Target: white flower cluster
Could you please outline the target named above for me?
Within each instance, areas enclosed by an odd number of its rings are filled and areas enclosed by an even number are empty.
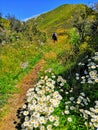
[[[76,73],[76,80],[80,80],[81,82],[81,84],[87,83],[90,84],[94,83],[92,84],[97,83],[98,83],[98,62],[95,61],[98,61],[98,52],[96,52],[94,57],[92,57],[89,59],[88,60],[88,64],[86,65],[86,69],[84,70],[84,74],[82,76],[78,73]],[[80,62],[78,65],[81,66],[85,66],[85,64]]]
[[[96,61],[98,61],[98,52],[95,52],[95,56],[93,57],[92,58]]]
[[[62,114],[62,115],[66,114],[64,115],[70,115],[71,117],[72,113],[76,114],[74,113],[80,113],[80,117],[81,115],[85,120],[85,125],[88,125],[90,129],[91,128],[93,130],[96,128],[98,128],[98,101],[95,101],[96,105],[93,107],[95,108],[91,107],[89,109],[91,110],[87,110],[85,109],[87,105],[87,109],[88,108],[90,104],[90,99],[87,97],[86,96],[84,92],[81,92],[79,96],[77,98],[73,97],[69,97],[69,101],[68,99],[65,103],[65,109],[63,113]],[[70,117],[68,117],[68,122],[72,122],[72,118]]]
[[[27,92],[26,97],[27,95],[27,105],[24,105],[23,108],[24,121],[21,127],[22,127],[22,130],[26,130],[27,129],[32,130],[34,128],[39,128],[41,130],[51,130],[54,125],[55,127],[59,125],[59,117],[58,117],[55,115],[53,113],[55,109],[55,108],[59,107],[60,101],[62,100],[62,96],[60,95],[58,91],[55,90],[55,80],[52,79],[55,78],[55,75],[52,74],[52,76],[54,78],[49,78],[48,76],[41,77],[41,78],[38,83],[33,87],[35,88],[30,88]]]
[[[85,107],[83,106],[88,106],[90,102],[90,99],[84,95],[86,94],[82,92],[81,92],[79,96],[77,98],[71,97],[69,97],[69,100],[65,102],[65,109],[64,113],[68,115],[71,114],[72,111],[79,111],[79,109]]]
[[[97,128],[98,128],[98,101],[95,101],[95,105],[93,109],[93,107],[90,107],[90,110],[86,110],[80,109],[80,111],[85,119],[88,120],[89,120],[89,122],[85,122],[85,125],[89,125],[92,129]]]
[[[60,88],[65,85],[66,81],[66,80],[61,77],[63,76],[58,76],[57,81],[60,85]]]

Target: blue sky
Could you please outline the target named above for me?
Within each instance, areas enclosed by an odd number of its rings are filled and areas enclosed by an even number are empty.
[[[54,9],[59,6],[63,4],[75,4],[82,3],[87,4],[92,3],[95,1],[93,0],[0,0],[0,11],[3,15],[4,18],[7,14],[13,15],[20,20],[23,20],[36,16],[36,15],[44,13]]]

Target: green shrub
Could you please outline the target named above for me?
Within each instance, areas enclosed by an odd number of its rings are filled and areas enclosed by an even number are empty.
[[[80,42],[80,38],[79,34],[75,28],[72,28],[70,32],[70,38],[71,36],[70,41],[70,43],[74,45],[76,47],[78,47]]]

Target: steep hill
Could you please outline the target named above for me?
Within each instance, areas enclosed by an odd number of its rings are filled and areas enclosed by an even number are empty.
[[[63,5],[51,11],[46,13],[34,18],[27,21],[27,22],[30,26],[32,23],[36,23],[37,24],[39,29],[42,30],[43,30],[49,33],[56,31],[58,30],[56,29],[68,29],[72,27],[72,23],[73,15],[77,13],[76,12],[80,13],[81,11],[83,12],[85,8],[85,5],[81,4],[67,4]]]
[[[22,22],[18,20],[13,17],[8,17],[8,20],[5,20],[6,22],[5,24],[4,20],[0,24],[7,28],[4,32],[1,26],[0,39],[2,44],[2,42],[14,42],[18,40],[19,41],[20,39],[20,41],[24,39],[24,41],[30,41],[30,42],[34,41],[35,43],[39,38],[41,42],[46,42],[46,37],[49,36],[49,38],[51,34],[56,31],[59,34],[65,34],[65,30],[67,34],[67,30],[68,32],[72,28],[75,17],[80,17],[81,13],[85,13],[86,6],[88,9],[90,8],[83,4],[66,4],[57,8],[46,13],[42,14],[39,16],[31,19],[25,22]],[[89,13],[89,16],[91,20],[92,18],[92,14]],[[0,20],[2,21],[2,19]]]

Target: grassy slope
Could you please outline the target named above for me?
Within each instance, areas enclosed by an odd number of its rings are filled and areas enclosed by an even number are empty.
[[[34,19],[29,20],[29,24],[30,23],[34,22],[38,24],[38,28],[45,31],[49,33],[56,31],[58,29],[62,29],[60,28],[64,29],[68,28],[68,29],[72,27],[71,25],[71,21],[69,20],[71,20],[74,13],[79,10],[83,10],[84,6],[85,5],[80,4],[78,5],[66,4],[64,5],[63,5],[47,13],[43,14],[38,17]]]
[[[74,53],[71,46],[68,41],[67,35],[61,35],[60,37],[59,35],[59,40],[57,44],[55,46],[53,43],[50,37],[48,38],[48,42],[46,45],[42,46],[33,42],[33,44],[32,44],[28,41],[21,41],[11,44],[9,44],[5,46],[0,46],[0,63],[1,61],[0,68],[1,68],[0,73],[0,102],[1,106],[6,102],[9,96],[15,92],[16,92],[15,85],[18,84],[19,81],[22,80],[23,76],[29,72],[41,58],[44,58],[46,60],[47,64],[44,69],[52,67],[54,71],[57,74],[64,73],[62,72],[66,71],[72,67],[75,63],[73,60],[71,62],[70,59],[65,63],[63,63],[64,60],[69,58],[70,55],[73,55],[74,57]],[[38,28],[42,30],[47,32],[49,35],[54,31],[58,30],[58,34],[60,32],[59,29],[63,30],[68,29],[71,24],[70,21],[71,17],[75,11],[79,9],[85,7],[81,5],[64,5],[56,9],[45,14],[43,14],[39,17],[35,19],[30,20],[29,23],[31,26],[33,21],[38,23]],[[23,63],[26,63],[27,61],[28,65],[27,68],[23,69],[21,67]]]
[[[43,54],[44,53],[55,50],[57,53],[63,52],[62,51],[62,49],[60,49],[59,45],[54,47],[50,45],[45,45],[42,51],[42,47],[33,43],[33,45],[28,41],[20,41],[15,43],[6,45],[7,46],[0,46],[0,63],[1,61],[0,68],[1,66],[0,74],[1,72],[0,79],[0,91],[1,95],[0,100],[1,107],[6,101],[6,99],[10,93],[13,93],[14,87],[14,86],[17,82],[16,81],[20,79],[21,75],[23,75],[23,73],[27,73],[31,67],[32,66],[36,65],[35,64],[40,58]],[[43,30],[51,34],[53,31],[58,29],[59,27],[60,29],[62,28],[66,25],[70,25],[68,22],[72,15],[73,13],[76,9],[81,9],[79,8],[83,6],[81,5],[63,5],[54,10],[51,11],[45,14],[43,14],[39,17],[35,19],[30,20],[29,23],[31,27],[32,23],[33,22],[38,23],[38,28]],[[55,59],[50,59],[51,63],[54,63],[50,65],[51,67],[58,68],[57,61],[56,59],[55,62],[53,62],[54,60]],[[23,70],[21,67],[22,64],[26,62],[28,62],[28,64],[29,64],[27,68]],[[64,48],[63,44],[61,44],[62,40],[62,38],[64,42],[65,35],[64,37],[59,37],[59,41],[61,48]],[[46,54],[44,58],[48,59],[50,55]],[[4,21],[3,23],[4,25],[9,27],[9,22],[8,25]],[[49,38],[48,40],[50,44],[51,42],[51,38]],[[57,67],[55,67],[55,63],[56,61],[56,63]],[[56,58],[57,59],[57,54],[53,54],[56,55]],[[64,23],[66,23],[67,21],[67,24]],[[58,50],[58,52],[56,51]],[[36,49],[37,48],[39,49]],[[59,48],[59,51],[58,49]]]
[[[36,52],[36,48],[37,46],[33,44],[33,45],[28,42],[22,43],[23,42],[18,42],[11,45],[11,44],[6,45],[2,47],[0,46],[1,51],[0,54],[0,63],[1,61],[0,68],[1,68],[0,71],[0,106],[2,106],[6,101],[6,100],[10,94],[11,94],[16,91],[15,87],[15,83],[16,85],[26,73],[32,69],[32,65],[33,66],[38,62],[42,55],[42,54],[39,49]],[[26,68],[22,68],[23,63],[24,64],[27,64],[27,66]]]

